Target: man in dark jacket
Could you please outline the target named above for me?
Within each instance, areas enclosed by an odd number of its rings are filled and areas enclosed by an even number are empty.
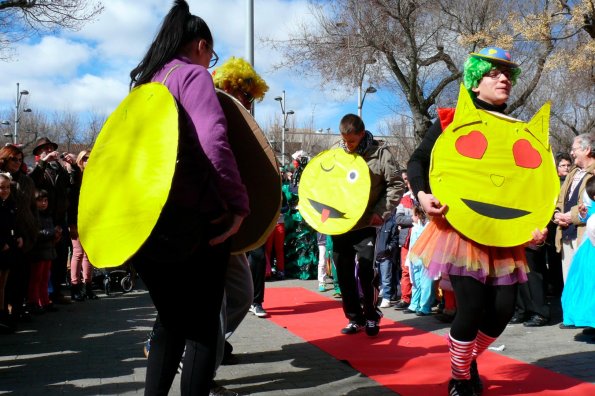
[[[37,189],[47,190],[49,203],[48,210],[55,224],[63,228],[62,237],[56,245],[57,258],[52,262],[51,275],[52,292],[50,296],[51,301],[58,304],[67,304],[71,301],[66,299],[61,290],[61,285],[66,279],[66,268],[68,257],[68,252],[71,243],[70,234],[77,232],[76,225],[77,216],[76,205],[69,205],[77,189],[73,187],[78,183],[80,170],[76,164],[76,157],[72,154],[66,154],[62,155],[57,151],[58,145],[47,138],[43,137],[37,140],[33,153],[38,160],[30,175],[34,182]]]
[[[370,193],[366,210],[355,226],[349,231],[343,234],[333,236],[334,256],[342,299],[344,313],[349,322],[341,331],[342,334],[355,334],[365,327],[366,334],[371,337],[378,335],[380,321],[382,314],[377,307],[378,287],[374,271],[374,245],[376,238],[376,231],[390,215],[401,199],[404,189],[404,184],[395,161],[390,151],[373,138],[372,134],[365,130],[365,125],[361,118],[353,114],[346,114],[340,122],[340,130],[342,138],[341,146],[346,152],[360,154],[368,165],[371,181]],[[362,296],[360,301],[360,288]]]

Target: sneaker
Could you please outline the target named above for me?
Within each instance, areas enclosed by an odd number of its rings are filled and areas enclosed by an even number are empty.
[[[408,308],[410,304],[409,303],[402,300],[401,300],[395,304],[395,309],[398,310],[403,310]]]
[[[259,317],[265,317],[267,316],[267,312],[263,309],[262,305],[257,303],[258,304],[253,304],[251,305],[249,310],[256,316]]]
[[[536,314],[532,316],[528,320],[523,323],[523,326],[528,327],[540,327],[544,326],[548,324],[549,320],[541,315]]]
[[[379,326],[381,317],[377,318],[379,319],[373,320],[366,320],[365,331],[368,337],[376,337],[379,333]]]
[[[389,308],[391,305],[391,303],[389,299],[383,298],[381,302],[379,307],[382,308]]]
[[[151,335],[145,342],[143,346],[143,351],[145,358],[148,358],[149,356],[151,344],[151,339],[152,341]]]
[[[358,332],[362,329],[361,325],[355,322],[349,322],[342,330],[341,328],[341,333],[347,335],[355,334]]]
[[[482,394],[484,387],[478,371],[477,364],[476,360],[471,361],[470,370],[471,377],[470,379],[473,391],[478,396]]]
[[[239,396],[239,393],[232,391],[222,386],[217,385],[213,380],[213,384],[209,392],[209,396]]]
[[[333,298],[340,299],[342,298],[342,296],[341,292],[337,291],[336,290],[333,294]]]
[[[320,292],[324,292],[326,291],[326,287],[324,282],[319,282],[318,291]]]
[[[471,380],[462,380],[450,379],[448,386],[448,396],[475,396],[475,394],[472,387]]]

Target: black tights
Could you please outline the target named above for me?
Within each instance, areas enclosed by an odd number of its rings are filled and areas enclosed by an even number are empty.
[[[514,313],[517,290],[517,284],[501,286],[486,285],[471,277],[450,275],[450,280],[456,297],[457,311],[450,330],[451,337],[459,341],[471,341],[476,338],[478,330],[490,337],[496,338],[503,332]]]
[[[154,325],[146,376],[145,395],[149,396],[168,395],[172,383],[176,374],[181,358],[184,353],[183,368],[181,378],[181,394],[186,395],[208,395],[214,368],[214,361],[215,349],[213,345],[209,346],[203,343],[187,340],[181,335],[166,329],[161,323],[158,317]]]

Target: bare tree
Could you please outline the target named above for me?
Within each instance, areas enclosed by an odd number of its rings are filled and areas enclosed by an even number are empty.
[[[361,86],[364,74],[395,93],[395,113],[406,115],[412,124],[416,138],[422,137],[435,116],[435,106],[454,106],[458,87],[454,82],[460,81],[462,64],[468,53],[488,45],[496,45],[514,50],[515,58],[525,71],[522,80],[515,89],[507,113],[522,114],[530,96],[536,91],[543,76],[555,66],[555,60],[572,53],[569,48],[584,48],[586,59],[594,59],[588,42],[584,45],[587,28],[576,28],[577,15],[588,15],[592,27],[592,0],[573,2],[573,9],[563,10],[565,2],[531,0],[521,1],[471,0],[339,0],[328,2],[311,0],[313,19],[298,26],[287,41],[264,40],[283,53],[284,59],[277,67],[291,67],[301,72],[320,75],[324,85],[331,80],[342,85]],[[576,69],[568,68],[571,80]],[[582,62],[580,70],[586,67]]]
[[[35,33],[47,32],[52,33],[62,29],[79,30],[84,23],[94,19],[102,12],[104,8],[101,2],[90,0],[1,0],[0,5],[0,59],[6,59],[10,57],[10,50],[13,43],[21,40]]]
[[[107,117],[98,113],[93,112],[90,116],[86,129],[84,130],[80,139],[80,143],[84,144],[89,147],[93,146],[107,118]]]
[[[80,129],[80,122],[77,115],[70,111],[66,111],[64,112],[55,114],[53,124],[53,133],[51,134],[55,142],[60,144],[64,151],[70,152],[73,144],[79,143]]]

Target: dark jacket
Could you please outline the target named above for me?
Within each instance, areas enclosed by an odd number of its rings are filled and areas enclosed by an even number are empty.
[[[67,172],[58,162],[46,162],[40,160],[34,168],[30,175],[34,182],[37,189],[45,189],[48,193],[48,202],[49,200],[48,212],[52,214],[52,218],[55,225],[73,225],[77,224],[76,205],[70,205],[74,195],[78,191],[75,187],[80,180],[80,169],[75,165],[72,166],[72,173]]]
[[[15,257],[14,253],[17,248],[17,239],[19,236],[16,229],[16,207],[11,197],[4,201],[0,201],[0,269],[9,269],[15,262]],[[3,251],[5,245],[9,246],[9,250]]]
[[[379,261],[393,258],[399,246],[399,231],[395,219],[395,214],[393,213],[383,224],[378,232],[376,242],[376,260]]]
[[[35,262],[55,259],[57,256],[55,248],[55,244],[56,232],[52,217],[47,209],[44,213],[38,212],[38,225],[39,229],[36,243],[30,253],[31,260]]]

